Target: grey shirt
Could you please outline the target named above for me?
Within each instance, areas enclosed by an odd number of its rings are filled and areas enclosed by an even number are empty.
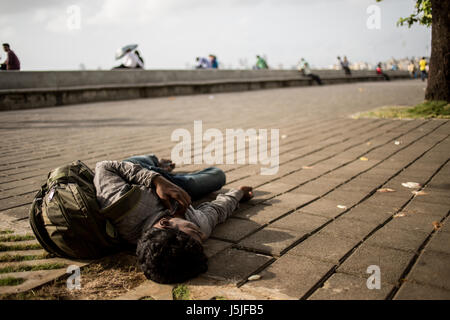
[[[129,162],[109,161],[103,161],[96,164],[94,182],[98,202],[102,209],[107,207],[114,203],[135,185],[137,185],[141,194],[138,203],[122,218],[113,222],[116,227],[120,237],[131,244],[136,244],[144,230],[152,226],[162,217],[171,214],[163,205],[153,188],[152,183],[152,179],[160,174]],[[239,201],[243,195],[242,190],[232,190],[224,194],[219,194],[215,200],[211,202],[206,202],[202,204],[196,209],[191,206],[187,209],[185,216],[187,220],[192,222],[198,226],[204,234],[207,239],[217,224],[225,221],[239,205]]]

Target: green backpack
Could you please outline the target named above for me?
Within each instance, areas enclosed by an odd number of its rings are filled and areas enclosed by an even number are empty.
[[[95,188],[93,182],[94,172],[79,160],[68,165],[56,168],[49,173],[47,180],[35,197],[31,206],[29,218],[32,229],[37,239],[44,249],[60,257],[79,259],[94,259],[129,248],[119,237],[112,222],[126,214],[139,199],[140,194],[135,186],[111,206],[101,210],[97,202]]]

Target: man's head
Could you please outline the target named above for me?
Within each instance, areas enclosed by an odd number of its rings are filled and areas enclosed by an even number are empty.
[[[10,45],[7,43],[3,43],[3,48],[5,52],[8,52],[10,49]]]
[[[207,258],[204,253],[201,241],[203,237],[200,230],[195,230],[195,225],[183,219],[175,218],[162,218],[153,226],[144,232],[137,245],[137,257],[142,270],[147,278],[159,283],[177,283],[185,281],[207,271]]]

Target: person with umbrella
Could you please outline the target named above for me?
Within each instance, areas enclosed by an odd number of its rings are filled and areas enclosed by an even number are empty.
[[[132,69],[140,68],[143,69],[144,67],[143,59],[136,52],[137,45],[133,44],[135,45],[128,45],[121,48],[117,50],[116,55],[116,60],[123,58],[124,58],[123,62],[122,64],[118,66],[113,68],[114,69],[121,69],[125,68]]]

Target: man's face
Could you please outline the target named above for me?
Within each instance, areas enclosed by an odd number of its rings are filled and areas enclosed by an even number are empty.
[[[206,239],[204,234],[197,225],[184,219],[173,217],[163,217],[157,222],[152,226],[160,229],[173,229],[181,231],[185,233],[201,243]]]
[[[4,51],[7,52],[9,51],[9,46],[3,46]]]

